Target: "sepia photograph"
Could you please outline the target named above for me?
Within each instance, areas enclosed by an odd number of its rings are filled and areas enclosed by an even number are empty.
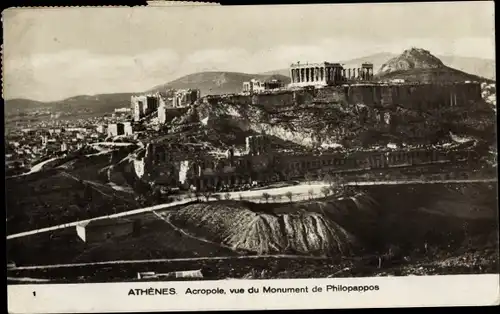
[[[479,275],[496,275],[490,293],[498,297],[499,251],[494,3],[489,1],[460,2],[281,5],[252,6],[188,5],[161,7],[116,7],[14,8],[3,11],[3,85],[5,138],[7,279],[9,289],[29,285],[29,295],[9,293],[10,302],[20,306],[40,294],[36,287],[76,284],[127,284],[124,295],[239,294],[238,290],[217,290],[216,282],[244,283],[265,280],[279,284],[290,282],[289,288],[266,286],[252,295],[283,293],[306,301],[311,288],[301,288],[290,279],[325,279],[326,291],[358,291],[337,279],[365,278],[363,294],[384,289],[369,278],[406,278],[463,275],[462,286]],[[148,292],[140,287],[147,283],[162,284]]]

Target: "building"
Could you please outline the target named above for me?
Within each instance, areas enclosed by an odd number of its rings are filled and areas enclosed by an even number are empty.
[[[103,134],[107,132],[107,126],[103,125],[99,125],[96,127],[96,131],[101,134]]]
[[[167,107],[165,103],[163,101],[162,103],[158,108],[158,123],[161,124],[165,124],[167,120]]]
[[[283,82],[281,80],[277,79],[262,80],[252,79],[252,80],[244,82],[243,83],[243,92],[246,93],[257,93],[283,88],[284,86]]]
[[[138,121],[156,111],[163,101],[163,99],[160,94],[153,95],[131,96],[131,104],[133,113],[134,121]]]
[[[320,63],[302,63],[298,62],[290,65],[290,72],[291,82],[290,87],[321,86],[334,85],[338,85],[346,83],[350,81],[369,81],[373,79],[373,64],[369,63],[364,63],[358,68],[345,68],[339,63],[322,62]]]
[[[196,89],[183,89],[181,90],[177,90],[173,93],[172,98],[172,107],[175,108],[180,108],[189,106],[194,104],[200,97],[200,90]]]
[[[107,132],[108,130],[108,137],[113,137],[121,135],[125,135],[125,131],[124,124],[122,123],[116,123],[112,124],[109,124],[108,127]]]
[[[124,130],[124,135],[126,136],[133,135],[133,127],[131,123],[132,122],[123,122]]]
[[[134,221],[122,218],[114,219],[107,218],[105,219],[95,220],[88,222],[82,222],[76,226],[76,232],[78,237],[84,242],[89,243],[93,243],[105,241],[108,239],[121,236],[125,236],[134,234],[138,229],[138,224]]]
[[[118,108],[114,109],[114,113],[116,113],[127,114],[131,112],[131,108],[125,107],[121,108]]]

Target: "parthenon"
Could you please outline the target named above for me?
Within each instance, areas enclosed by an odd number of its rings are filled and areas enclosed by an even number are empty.
[[[334,85],[340,84],[352,81],[367,81],[373,79],[373,64],[369,63],[363,63],[360,68],[349,68],[345,69],[340,63],[331,63],[327,62],[315,63],[302,63],[298,62],[291,65],[290,69],[291,87],[315,86]]]

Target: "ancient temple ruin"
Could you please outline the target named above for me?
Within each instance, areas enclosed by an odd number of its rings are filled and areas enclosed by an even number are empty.
[[[291,65],[290,70],[291,83],[289,87],[321,86],[342,84],[351,81],[371,81],[373,78],[373,64],[369,63],[364,63],[358,68],[345,68],[339,63],[322,62],[320,63],[302,63],[298,62]]]

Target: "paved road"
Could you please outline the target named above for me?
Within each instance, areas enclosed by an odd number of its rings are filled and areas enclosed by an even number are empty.
[[[195,261],[214,260],[248,259],[273,258],[305,259],[324,260],[329,259],[328,257],[299,255],[251,255],[249,256],[243,255],[241,256],[232,256],[210,257],[177,258],[171,259],[158,259],[136,260],[124,260],[108,261],[88,263],[61,264],[29,266],[23,266],[10,268],[7,270],[24,270],[47,269],[62,268],[79,267],[103,265],[112,265],[131,264],[150,263],[173,262]]]

